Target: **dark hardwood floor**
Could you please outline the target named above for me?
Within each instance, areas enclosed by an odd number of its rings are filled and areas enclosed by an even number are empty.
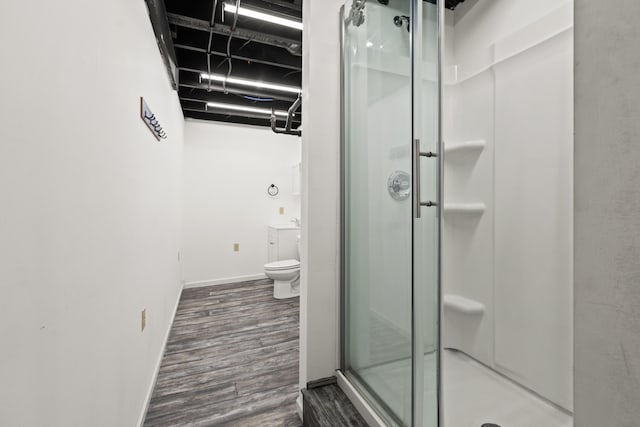
[[[335,383],[314,388],[303,390],[304,400],[304,427],[367,427],[367,424],[351,402],[340,388]]]
[[[295,403],[298,393],[299,304],[297,299],[277,300],[273,298],[273,286],[270,279],[219,286],[185,289],[180,302],[144,424],[149,427],[172,426],[237,426],[286,427],[301,426]]]

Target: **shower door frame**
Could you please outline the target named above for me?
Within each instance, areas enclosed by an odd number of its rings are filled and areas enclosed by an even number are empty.
[[[339,274],[339,359],[338,382],[352,401],[352,394],[356,394],[354,403],[358,410],[368,412],[367,420],[372,420],[381,425],[382,417],[369,404],[366,398],[359,393],[357,389],[344,374],[347,368],[346,351],[346,312],[347,272],[345,260],[347,236],[346,229],[346,153],[345,92],[345,28],[343,19],[345,4],[339,8],[340,50],[340,166],[340,179]],[[437,209],[437,278],[435,283],[437,303],[437,356],[436,360],[437,396],[437,426],[444,427],[443,375],[442,359],[443,349],[442,343],[443,325],[442,282],[442,249],[444,198],[444,152],[443,129],[443,64],[445,20],[445,0],[436,0],[438,29],[437,34],[437,139],[438,183],[436,191],[437,204],[431,207]],[[415,291],[414,269],[412,266],[412,320],[412,423],[415,427],[416,411],[416,368],[415,327],[416,318],[415,314],[416,302],[414,297]],[[416,62],[415,53],[415,25],[412,26],[410,41],[412,93],[412,138],[411,147],[416,143],[415,120],[415,99],[416,83],[414,78]],[[422,15],[422,4],[428,0],[411,0],[412,17],[419,11]],[[412,233],[415,233],[413,223],[416,218],[415,207],[412,216]],[[415,164],[415,150],[412,149],[412,163]],[[347,382],[348,388],[341,385],[342,381]],[[414,186],[412,173],[412,199]],[[413,242],[412,244],[412,259],[414,255]],[[415,7],[419,2],[421,7]],[[417,209],[422,209],[419,203]],[[418,152],[418,163],[420,157]]]
[[[346,156],[345,91],[345,74],[344,70],[345,60],[345,27],[343,18],[346,3],[340,7],[338,15],[340,44],[340,106],[339,110],[340,116],[339,171],[340,175],[339,223],[339,290],[338,294],[339,302],[339,329],[338,333],[339,343],[339,367],[337,373],[337,383],[358,410],[364,417],[368,423],[376,423],[371,427],[386,427],[385,418],[396,418],[390,409],[383,402],[378,402],[379,406],[384,406],[387,413],[383,415],[378,413],[371,404],[368,398],[362,395],[360,391],[345,374],[347,370],[347,361],[346,342],[347,338],[346,323],[346,294],[347,272],[345,259],[347,238],[346,227]],[[375,395],[371,391],[367,391],[371,395]],[[413,5],[414,0],[410,0]],[[364,383],[360,385],[366,387]],[[346,388],[343,383],[347,384]]]

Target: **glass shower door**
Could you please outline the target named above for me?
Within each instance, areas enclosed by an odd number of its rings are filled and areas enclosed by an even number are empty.
[[[439,346],[441,309],[440,302],[440,222],[443,205],[441,196],[440,177],[441,164],[440,109],[441,92],[440,77],[440,19],[442,12],[440,1],[429,1],[415,0],[412,16],[420,17],[419,24],[412,27],[412,89],[413,97],[412,124],[414,147],[413,159],[414,163],[413,280],[413,366],[414,426],[435,427],[440,425],[439,397],[440,393],[440,352]]]
[[[437,427],[438,417],[438,240],[439,214],[438,100],[437,55],[437,42],[428,37],[439,34],[437,26],[425,31],[422,27],[438,16],[434,5],[417,0],[349,0],[343,10],[343,68],[342,229],[343,340],[342,368],[347,378],[371,404],[388,425]]]

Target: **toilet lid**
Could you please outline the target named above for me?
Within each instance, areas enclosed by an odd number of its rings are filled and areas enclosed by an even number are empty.
[[[287,270],[301,267],[300,266],[300,261],[293,259],[287,260],[277,261],[269,263],[264,266],[265,270],[269,270],[273,271],[280,270]]]

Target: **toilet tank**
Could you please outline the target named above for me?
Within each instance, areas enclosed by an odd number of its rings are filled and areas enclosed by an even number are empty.
[[[297,226],[292,224],[290,225],[272,225],[268,227],[268,262],[291,259],[298,259],[297,240],[297,236],[300,235],[300,228]]]

